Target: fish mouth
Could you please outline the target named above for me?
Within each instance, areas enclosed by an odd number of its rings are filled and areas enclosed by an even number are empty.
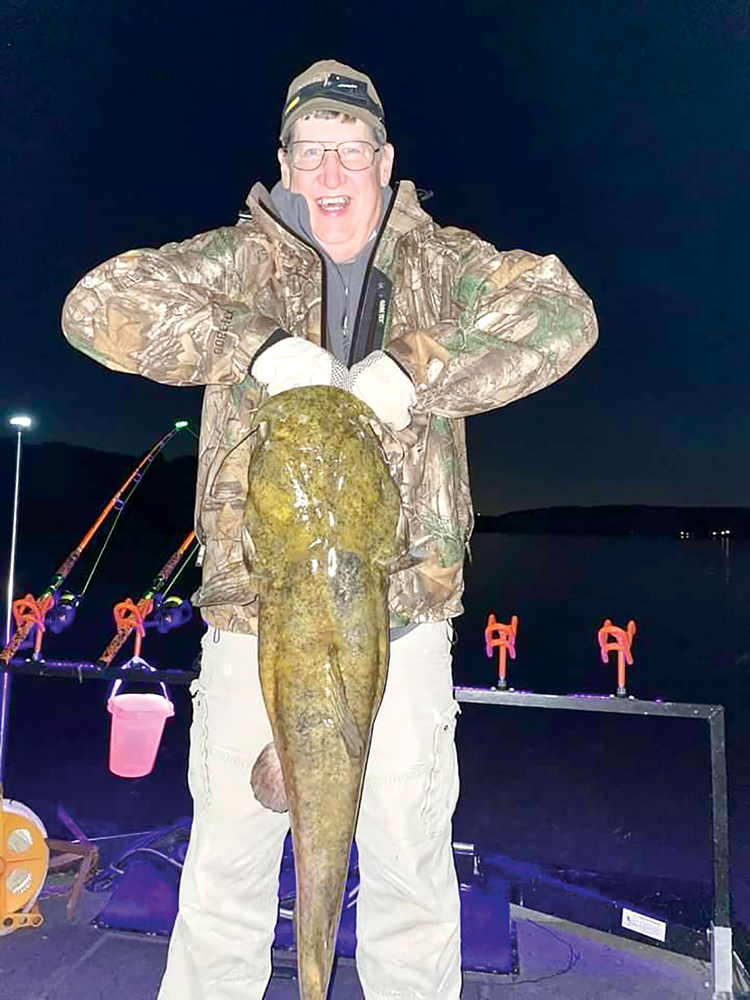
[[[343,215],[348,209],[351,203],[351,196],[340,195],[338,196],[326,196],[314,199],[316,206],[323,215],[329,217],[334,217]]]

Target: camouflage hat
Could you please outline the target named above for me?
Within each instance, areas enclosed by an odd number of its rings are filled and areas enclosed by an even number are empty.
[[[288,90],[282,116],[281,133],[283,139],[294,122],[305,115],[320,109],[331,110],[348,114],[363,121],[379,133],[385,134],[384,114],[379,97],[369,77],[353,68],[334,60],[323,60],[315,63],[293,80]]]

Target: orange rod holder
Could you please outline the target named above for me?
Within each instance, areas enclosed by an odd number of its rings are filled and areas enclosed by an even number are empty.
[[[54,604],[54,596],[51,594],[41,597],[38,602],[30,593],[24,597],[13,602],[12,611],[16,624],[17,631],[26,626],[27,631],[36,626],[37,631],[35,637],[35,653],[41,648],[42,638],[45,631],[45,619],[48,612]]]
[[[627,697],[626,680],[626,665],[633,665],[633,658],[631,648],[636,629],[636,623],[632,620],[628,621],[627,630],[613,625],[610,619],[606,619],[598,632],[598,639],[602,662],[607,664],[610,652],[617,652],[617,697]]]
[[[140,461],[104,508],[91,527],[58,568],[46,590],[42,593],[35,603],[40,608],[45,607],[44,615],[54,603],[54,596],[77,562],[81,555],[112,509],[122,500],[122,496],[128,488],[139,481],[145,469],[174,435],[187,425],[181,421],[161,438]],[[0,661],[8,663],[32,629],[38,622],[34,615],[27,615],[22,622],[17,622],[17,629],[5,648],[0,653]],[[43,629],[38,628],[35,638],[34,658],[38,658],[41,648]],[[23,601],[34,600],[29,594]]]
[[[134,655],[140,657],[142,641],[145,636],[145,620],[153,609],[153,602],[149,600],[140,600],[137,605],[129,598],[115,605],[113,611],[118,638],[122,635],[124,641],[131,631],[135,631]]]
[[[195,532],[191,531],[155,577],[150,587],[142,596],[136,604],[129,598],[115,605],[113,611],[116,627],[116,633],[98,660],[98,664],[109,665],[122,647],[132,631],[136,631],[134,655],[140,656],[142,643],[145,633],[145,621],[152,612],[154,605],[153,598],[164,586],[181,561],[186,552],[196,540]]]
[[[508,653],[512,660],[516,658],[515,640],[517,633],[518,617],[513,615],[510,624],[498,623],[494,614],[489,614],[484,634],[486,654],[488,658],[492,658],[494,648],[498,648],[498,682],[497,687],[501,689],[507,689],[507,668],[506,657]]]

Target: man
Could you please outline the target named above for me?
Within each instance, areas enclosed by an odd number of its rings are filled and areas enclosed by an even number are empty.
[[[375,725],[357,832],[361,880],[358,902],[358,969],[367,1000],[395,996],[425,1000],[457,1000],[461,991],[458,891],[451,847],[451,821],[458,794],[449,622],[462,612],[463,555],[472,527],[463,418],[493,409],[544,387],[569,371],[597,339],[596,320],[590,301],[555,257],[498,251],[469,232],[437,226],[421,207],[412,182],[388,188],[395,150],[388,144],[381,102],[368,76],[337,62],[318,62],[291,82],[282,117],[279,182],[270,194],[256,184],[237,224],[157,249],[128,252],[95,268],[70,292],[62,321],[69,342],[109,367],[172,384],[205,385],[196,506],[197,531],[205,549],[202,587],[194,598],[210,628],[204,637],[201,676],[196,685],[188,778],[196,809],[182,881],[180,907],[159,1000],[261,1000],[270,972],[269,952],[276,917],[278,868],[288,819],[262,808],[250,789],[251,766],[272,735],[260,694],[257,665],[257,612],[241,550],[240,529],[252,439],[247,437],[252,414],[264,396],[306,384],[338,384],[368,402],[384,427],[383,439],[409,521],[410,563],[390,579],[391,655],[385,696]]]

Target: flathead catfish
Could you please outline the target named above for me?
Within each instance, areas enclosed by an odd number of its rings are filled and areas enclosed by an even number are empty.
[[[302,1000],[323,1000],[327,994],[371,731],[385,686],[388,658],[388,573],[401,551],[400,497],[371,424],[376,418],[365,404],[341,389],[318,386],[279,393],[259,408],[255,422],[260,438],[250,462],[248,498],[244,518],[243,544],[259,592],[259,657],[261,686],[274,737],[255,763],[252,779],[255,795],[268,808],[290,811],[297,886],[295,919],[300,993]]]

